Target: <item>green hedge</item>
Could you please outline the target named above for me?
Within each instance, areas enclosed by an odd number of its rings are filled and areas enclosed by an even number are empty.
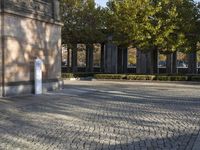
[[[127,75],[127,79],[130,80],[154,80],[155,79],[155,75]]]
[[[90,77],[94,77],[94,73],[62,73],[62,78],[83,78]]]
[[[95,74],[94,77],[96,79],[120,79],[118,80],[126,79],[126,75],[124,74]]]
[[[159,75],[127,75],[127,79],[130,80],[152,80],[167,81],[188,81],[189,79],[189,77],[187,76],[175,76]]]
[[[96,73],[74,73],[74,77],[77,78],[83,78],[90,77],[94,77],[94,74]]]
[[[123,74],[105,74],[87,73],[63,73],[62,76],[62,78],[84,78],[91,77],[97,79],[110,79],[127,80],[150,80],[167,81],[200,81],[200,76],[196,75],[197,76],[178,75],[144,75],[128,74],[129,75]]]
[[[155,80],[164,81],[189,81],[189,77],[187,76],[169,76],[157,75],[155,79]]]
[[[191,81],[200,81],[200,76],[191,76]]]
[[[62,73],[62,78],[68,78],[66,79],[70,78],[74,78],[74,74],[72,73]]]

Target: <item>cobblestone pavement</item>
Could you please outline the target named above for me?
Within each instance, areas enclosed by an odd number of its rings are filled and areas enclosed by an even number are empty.
[[[188,85],[165,83],[127,82],[95,81],[68,81],[62,91],[48,93],[40,96],[26,96],[0,99],[0,149],[5,150],[68,150],[80,150],[85,149],[96,150],[192,150],[198,135],[200,128],[200,96],[199,85]]]

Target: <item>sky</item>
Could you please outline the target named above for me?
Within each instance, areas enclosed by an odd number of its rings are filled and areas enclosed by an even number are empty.
[[[97,4],[101,5],[101,6],[105,7],[106,5],[107,0],[95,0]]]
[[[109,0],[95,0],[97,4],[98,4],[104,7],[106,6],[106,2]],[[196,0],[194,1],[200,2],[200,0]]]

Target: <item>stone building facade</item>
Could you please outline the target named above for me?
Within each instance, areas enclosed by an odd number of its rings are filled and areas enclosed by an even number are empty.
[[[0,79],[1,87],[0,94],[3,96],[25,93],[34,93],[34,62],[35,58],[39,58],[44,62],[43,69],[43,90],[47,90],[59,88],[60,84],[61,72],[60,65],[61,67],[61,27],[59,9],[59,0],[1,0],[0,3],[0,68]]]

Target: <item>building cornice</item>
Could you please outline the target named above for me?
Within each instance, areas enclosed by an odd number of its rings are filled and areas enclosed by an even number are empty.
[[[4,5],[3,11],[2,9],[0,9],[0,13],[4,13],[13,14],[18,16],[25,17],[41,21],[58,25],[62,25],[60,21],[59,6],[59,1],[57,0],[2,0]]]
[[[3,13],[6,14],[11,14],[17,16],[28,18],[33,19],[35,20],[44,22],[57,25],[62,26],[64,25],[60,22],[50,18],[45,18],[41,16],[32,14],[27,15],[29,14],[26,14],[20,13],[10,10],[4,10]],[[1,10],[0,13],[2,13]]]

